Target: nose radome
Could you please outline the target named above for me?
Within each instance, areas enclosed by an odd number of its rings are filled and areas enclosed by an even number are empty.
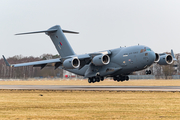
[[[156,56],[154,52],[152,50],[149,54],[149,58],[152,63],[154,63]]]

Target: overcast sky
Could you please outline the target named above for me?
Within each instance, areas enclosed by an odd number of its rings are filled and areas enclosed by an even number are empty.
[[[173,48],[175,53],[180,53],[180,0],[1,0],[0,3],[0,55],[5,55],[7,58],[15,55],[32,56],[39,56],[45,53],[58,54],[50,38],[43,33],[30,35],[16,36],[14,34],[22,32],[45,30],[55,25],[60,25],[63,29],[68,30],[79,31],[80,35],[70,34],[65,34],[76,54],[90,53],[105,50],[117,48],[121,46],[144,45],[148,46],[155,52],[160,53],[169,51]]]

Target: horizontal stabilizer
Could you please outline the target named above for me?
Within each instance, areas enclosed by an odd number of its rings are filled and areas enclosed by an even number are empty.
[[[57,29],[48,29],[50,30],[40,31],[32,32],[22,33],[14,34],[17,35],[21,35],[28,34],[41,33],[47,33],[45,32],[50,33],[52,33],[57,31]]]
[[[66,30],[61,30],[65,33],[70,33],[75,34],[79,34],[79,32],[70,31]]]
[[[19,33],[14,35],[22,35],[29,34],[42,33],[52,33],[57,31],[57,29],[48,29],[50,30],[40,31],[31,32],[23,33]],[[79,34],[79,32],[70,31],[66,30],[61,30],[65,33],[70,33],[75,34]]]

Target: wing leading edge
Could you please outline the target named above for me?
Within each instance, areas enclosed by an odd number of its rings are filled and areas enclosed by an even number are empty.
[[[61,64],[62,66],[61,60],[59,58],[55,59],[46,60],[31,62],[25,63],[13,64],[9,64],[5,57],[3,55],[3,58],[7,66],[14,67],[29,66],[37,67],[41,67],[41,69],[45,67],[46,65],[51,64],[53,64],[50,66],[55,66],[55,69],[59,67]]]

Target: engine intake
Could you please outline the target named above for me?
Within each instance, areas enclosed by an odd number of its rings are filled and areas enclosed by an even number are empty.
[[[80,60],[77,58],[68,58],[70,59],[66,59],[63,63],[63,66],[67,69],[74,69],[79,68],[80,64]]]
[[[173,59],[172,55],[165,54],[165,55],[160,56],[160,58],[159,62],[156,62],[160,65],[169,65],[173,63]]]
[[[95,56],[92,60],[92,63],[96,66],[100,66],[109,64],[110,60],[110,57],[107,55],[99,55]]]
[[[159,62],[160,58],[159,54],[157,53],[155,53],[155,55],[156,57],[154,62],[156,63]]]

